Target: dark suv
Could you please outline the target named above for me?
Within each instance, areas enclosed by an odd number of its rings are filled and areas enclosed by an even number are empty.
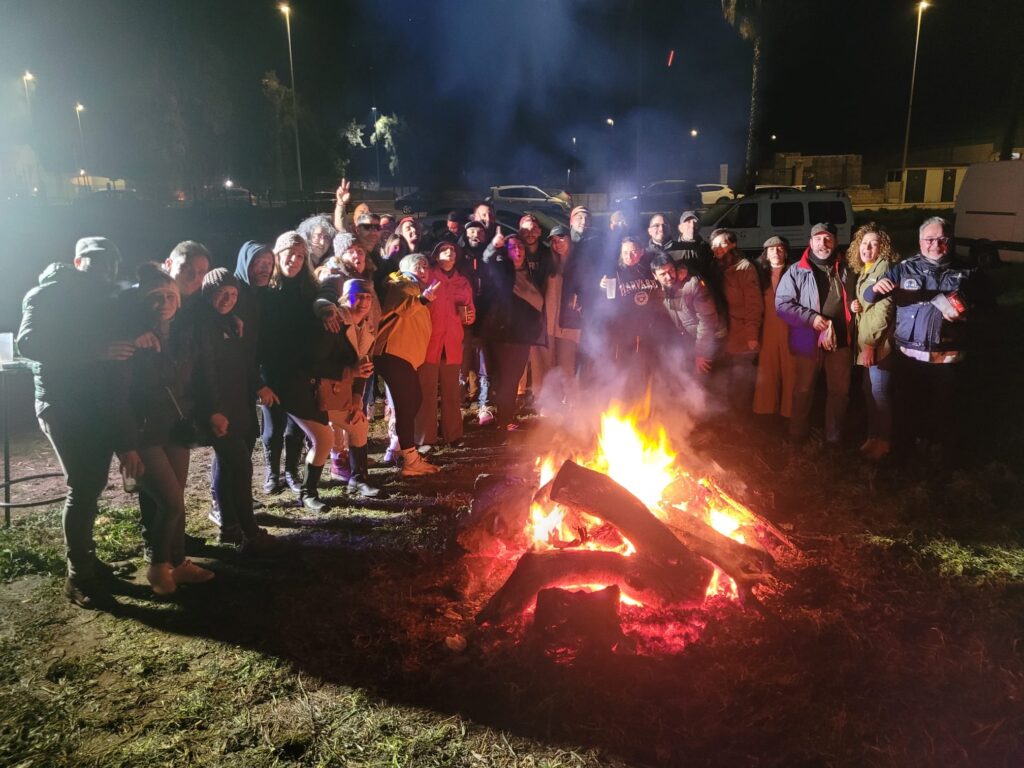
[[[638,195],[626,196],[614,200],[614,208],[623,210],[627,215],[631,214],[638,224],[645,223],[640,220],[656,213],[679,215],[683,211],[701,208],[701,195],[694,184],[685,180],[659,180],[645,185]]]

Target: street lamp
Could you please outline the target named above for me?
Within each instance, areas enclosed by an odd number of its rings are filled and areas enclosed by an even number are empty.
[[[296,98],[292,43],[290,27],[290,14],[291,10],[288,4],[282,3],[278,7],[285,17],[287,34],[293,108],[295,141],[298,179],[299,189],[300,192],[304,190],[301,166],[301,159],[299,139],[298,116]]]
[[[615,123],[614,119],[610,117],[605,119],[606,124],[611,127],[614,127]]]
[[[29,89],[29,82],[34,81],[35,77],[30,71],[26,70],[22,77],[26,100],[30,124],[31,124],[32,118],[31,105]]]
[[[377,189],[379,190],[381,186],[380,164],[379,153],[379,149],[380,141],[378,136],[377,139],[374,143],[375,147],[376,161]],[[374,130],[376,133],[377,112],[377,108],[373,106],[371,107]]]
[[[231,189],[234,185],[233,181],[230,179],[226,179],[224,182],[224,187],[227,189]]]
[[[922,0],[917,5],[917,19],[914,52],[906,125],[901,167],[901,203],[905,202],[906,191],[907,161],[911,120],[912,107],[916,74],[916,70],[920,37],[922,16],[923,12],[930,5],[926,0]]]
[[[696,138],[699,134],[698,130],[694,128],[695,129],[691,129],[690,134],[691,138]]]
[[[86,165],[84,138],[81,115],[85,108],[82,103],[78,102],[75,106],[75,110],[80,138],[80,149],[82,165]]]

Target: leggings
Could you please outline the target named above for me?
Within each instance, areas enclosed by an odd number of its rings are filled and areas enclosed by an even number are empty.
[[[384,354],[374,357],[375,370],[384,380],[392,396],[394,403],[395,418],[399,447],[404,450],[415,447],[415,420],[422,401],[422,395],[419,378],[413,366],[403,358],[388,354]]]
[[[142,530],[147,560],[151,563],[168,563],[173,566],[181,565],[185,558],[184,546],[185,522],[184,489],[186,484],[189,464],[189,451],[186,447],[172,443],[139,449],[139,453],[145,468],[143,475],[139,478],[140,491],[145,491],[147,504],[140,503]]]
[[[318,421],[302,419],[289,413],[289,419],[294,421],[309,439],[311,446],[306,456],[306,464],[320,468],[324,465],[334,443],[334,432],[330,425]]]

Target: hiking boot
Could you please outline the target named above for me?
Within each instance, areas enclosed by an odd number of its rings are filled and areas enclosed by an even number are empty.
[[[411,448],[402,450],[403,466],[399,473],[401,477],[410,477],[421,476],[435,473],[440,471],[439,467],[435,466],[424,459],[415,448]]]
[[[106,609],[116,604],[106,585],[99,578],[75,576],[65,579],[64,592],[65,596],[74,604],[86,609]]]
[[[243,543],[243,533],[239,525],[235,525],[220,529],[218,540],[220,544],[228,544],[239,545]]]
[[[364,497],[371,498],[377,497],[380,493],[380,489],[369,484],[363,476],[358,474],[352,476],[349,480],[347,484],[348,491]]]
[[[173,569],[169,563],[153,563],[148,567],[146,577],[154,593],[159,596],[167,596],[172,594],[177,590],[177,585],[172,573]]]
[[[176,584],[196,584],[208,582],[215,577],[215,573],[210,570],[194,564],[191,560],[186,558],[182,563],[172,569],[172,576]]]

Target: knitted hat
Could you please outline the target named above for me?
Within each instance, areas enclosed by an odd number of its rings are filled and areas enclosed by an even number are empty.
[[[487,229],[481,222],[475,220],[471,220],[466,223],[464,228],[467,231],[472,228]]]
[[[357,242],[355,236],[347,232],[340,232],[335,237],[333,241],[333,250],[336,255],[340,255],[354,244]]]
[[[93,258],[104,256],[120,261],[121,257],[119,249],[112,241],[105,237],[95,236],[81,238],[77,242],[75,248],[75,259],[84,258]]]
[[[201,290],[203,295],[209,296],[218,290],[223,287],[233,287],[237,289],[239,286],[239,282],[235,276],[227,269],[222,267],[213,269],[207,273],[203,280]]]
[[[300,244],[309,247],[302,235],[296,231],[292,230],[284,233],[279,236],[275,242],[273,249],[275,254],[280,253]]]

